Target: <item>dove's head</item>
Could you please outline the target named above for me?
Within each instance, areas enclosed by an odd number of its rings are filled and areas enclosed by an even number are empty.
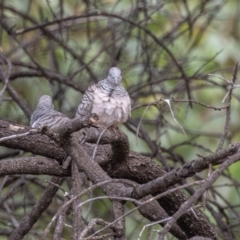
[[[54,105],[52,103],[52,98],[48,95],[44,95],[40,97],[38,102],[38,106],[42,106],[47,107],[54,108]]]
[[[117,67],[113,67],[111,68],[110,68],[107,79],[109,83],[113,86],[117,86],[121,84],[122,77],[121,74],[121,70]]]

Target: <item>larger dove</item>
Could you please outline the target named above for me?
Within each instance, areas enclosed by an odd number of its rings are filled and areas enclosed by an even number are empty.
[[[34,128],[39,128],[45,125],[49,127],[53,127],[57,125],[62,124],[65,122],[69,120],[69,118],[65,115],[62,113],[55,110],[54,111],[54,106],[52,102],[52,98],[51,97],[47,95],[42,95],[39,100],[36,108],[31,117],[30,124],[31,127]]]
[[[121,83],[122,80],[121,71],[118,67],[112,67],[109,71],[107,78],[98,82],[98,83],[90,86],[83,95],[82,100],[78,107],[76,114],[76,117],[85,117],[95,113],[99,117],[95,124],[107,127],[116,127],[122,123],[126,122],[131,113],[131,101],[129,96],[127,92],[124,88]]]

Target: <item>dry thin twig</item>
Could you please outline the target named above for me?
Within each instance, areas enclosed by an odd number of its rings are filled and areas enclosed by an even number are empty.
[[[173,111],[171,107],[170,99],[164,99],[164,100],[167,104],[168,105],[173,119],[177,124],[180,128],[186,137],[186,132],[185,131],[178,121],[176,119],[174,115]]]
[[[0,104],[1,106],[1,102],[3,98],[3,95],[8,85],[9,79],[12,69],[12,65],[10,61],[5,57],[4,56],[1,52],[0,50],[0,56],[5,62],[6,60],[7,66],[8,64],[8,69],[6,74],[4,74],[4,73],[0,68],[1,73],[0,71],[1,74],[0,77],[2,77],[5,79],[1,79],[4,81],[4,85],[1,91],[0,92]]]
[[[1,142],[12,139],[17,138],[19,138],[25,136],[34,134],[39,133],[39,130],[37,129],[32,129],[27,132],[20,134],[13,135],[1,138],[0,137],[0,142]]]
[[[138,144],[138,137],[139,131],[143,118],[147,111],[150,105],[149,103],[148,105],[145,109],[142,115],[137,128],[136,135],[136,147]]]
[[[173,100],[175,102],[187,102],[191,101],[191,102],[205,107],[208,108],[220,111],[227,108],[229,105],[226,105],[221,107],[217,107],[209,105],[193,100],[189,100],[175,99],[172,97],[171,100]]]

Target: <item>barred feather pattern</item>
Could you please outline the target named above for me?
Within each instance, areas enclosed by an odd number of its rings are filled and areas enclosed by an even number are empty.
[[[38,104],[36,108],[31,117],[30,124],[31,127],[34,128],[39,128],[45,125],[51,128],[59,124],[64,124],[69,118],[62,113],[55,110],[54,111],[54,106],[52,102],[52,98],[51,97],[47,95],[42,95],[44,96],[41,96],[38,102]]]
[[[90,115],[96,113],[99,119],[96,123],[98,125],[102,125],[108,127],[112,126],[116,127],[122,123],[126,122],[131,113],[131,101],[129,96],[127,92],[124,88],[121,83],[121,72],[119,68],[114,67],[109,70],[109,74],[107,78],[89,87],[84,94],[81,102],[76,113],[76,117],[80,117],[83,118]]]

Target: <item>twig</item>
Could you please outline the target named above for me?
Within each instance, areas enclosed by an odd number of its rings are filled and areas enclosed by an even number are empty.
[[[226,109],[226,118],[224,130],[222,134],[217,148],[216,151],[217,152],[222,149],[225,139],[228,133],[231,117],[231,103],[232,93],[234,88],[234,84],[236,80],[238,67],[238,62],[233,69],[233,74],[231,82],[225,79],[220,77],[220,78],[225,80],[231,84],[232,86],[229,90],[225,96],[223,100],[225,101],[225,100],[228,96],[228,106]],[[206,204],[206,203],[209,192],[206,191],[203,196],[203,205],[205,208]],[[212,173],[212,164],[209,164],[208,178]]]
[[[103,220],[104,219],[94,218],[96,219],[91,219],[91,220],[88,225],[82,232],[79,238],[79,240],[83,240],[86,235],[96,224],[100,225],[105,226],[109,224],[110,223]],[[112,232],[111,235],[113,235]]]
[[[162,219],[158,221],[148,224],[144,225],[144,226],[141,231],[137,240],[140,240],[143,233],[146,228],[157,224],[160,223],[167,221],[171,219],[171,217],[167,217],[169,218]]]
[[[19,225],[18,221],[16,219],[13,215],[11,210],[8,205],[7,202],[4,202],[3,205],[6,210],[6,211],[8,214],[15,228],[17,228]]]
[[[64,212],[60,215],[56,224],[55,231],[54,230],[53,240],[57,240],[61,239],[62,233],[65,225],[66,219],[67,211]],[[70,210],[70,205],[69,208],[68,210]]]
[[[5,91],[8,85],[10,74],[11,74],[12,66],[11,62],[6,58],[5,57],[1,52],[0,50],[0,57],[6,61],[8,66],[7,74],[4,74],[2,71],[2,77],[6,78],[4,80],[3,78],[4,84],[4,85],[1,91],[0,92],[0,104],[1,106],[1,102],[2,100],[3,94]]]
[[[109,126],[104,128],[104,129],[99,136],[97,141],[92,155],[92,159],[94,160],[96,155],[97,149],[99,145],[99,143],[104,133],[108,128],[111,124]]]
[[[197,220],[199,219],[196,213],[193,208],[192,206],[189,211],[191,211]]]
[[[146,113],[150,105],[151,104],[148,104],[144,111],[144,113],[142,115],[137,128],[136,135],[136,147],[138,144],[138,137],[139,131],[141,124],[142,121],[144,116]]]
[[[50,184],[54,185],[54,186],[59,188],[59,189],[63,191],[64,195],[62,196],[69,198],[67,199],[71,199],[70,194],[64,190],[61,186],[51,181],[47,180],[44,181],[47,182]]]
[[[185,131],[178,121],[176,119],[174,115],[173,111],[171,107],[170,99],[164,99],[164,100],[168,105],[173,119],[178,125],[186,137],[186,132]]]
[[[0,142],[1,142],[12,139],[17,138],[24,136],[35,134],[39,132],[39,130],[37,129],[30,129],[29,131],[24,133],[20,134],[13,135],[1,138],[0,137]]]
[[[103,240],[107,239],[111,239],[113,238],[108,238],[114,236],[114,233],[107,233],[99,236],[92,237],[91,240],[99,240],[99,239]]]
[[[93,202],[91,201],[88,208],[86,212],[86,214],[85,218],[88,219],[89,214],[90,215],[92,207]],[[90,191],[89,196],[90,199],[93,198],[93,191]],[[89,181],[89,187],[91,188],[93,185],[91,181]]]
[[[233,75],[233,76],[232,80],[227,80],[227,79],[222,77],[218,75],[212,74],[208,74],[208,75],[217,77],[223,80],[229,82],[227,83],[231,84],[231,90],[230,88],[224,97],[222,101],[223,104],[227,98],[232,90],[232,89],[236,88],[240,88],[240,85],[234,84],[236,80],[237,75],[237,71],[238,63],[237,63],[234,68]]]
[[[225,109],[230,105],[226,105],[221,107],[216,107],[205,104],[202,103],[194,100],[186,100],[174,99],[173,97],[170,99],[176,102],[187,102],[191,101],[193,103],[206,107],[212,109],[222,111],[220,110]]]
[[[230,121],[231,109],[231,101],[233,88],[232,87],[229,91],[228,100],[228,105],[229,105],[226,109],[226,120],[224,130],[221,137],[219,144],[216,151],[217,151],[221,150],[224,143],[226,137],[228,133]],[[237,63],[234,68],[233,70],[233,74],[231,82],[231,83],[233,86],[236,80],[238,67],[238,63]]]
[[[155,105],[159,104],[162,100],[163,102],[163,98],[159,99],[159,100],[148,103],[141,104],[136,106],[131,109],[131,111],[132,111],[139,108],[146,106],[149,107],[147,106]]]
[[[119,200],[126,201],[130,201],[136,204],[142,204],[142,202],[138,200],[131,198],[126,197],[122,197],[106,196],[100,196],[98,197],[90,198],[79,204],[78,207],[81,207],[86,204],[93,201],[106,199]]]
[[[227,80],[227,79],[222,77],[218,75],[212,74],[207,74],[210,76],[214,76],[219,78],[225,81],[226,81],[231,84],[231,81]]]
[[[9,177],[9,175],[6,175],[1,182],[0,187],[0,192],[1,192],[3,188]]]

